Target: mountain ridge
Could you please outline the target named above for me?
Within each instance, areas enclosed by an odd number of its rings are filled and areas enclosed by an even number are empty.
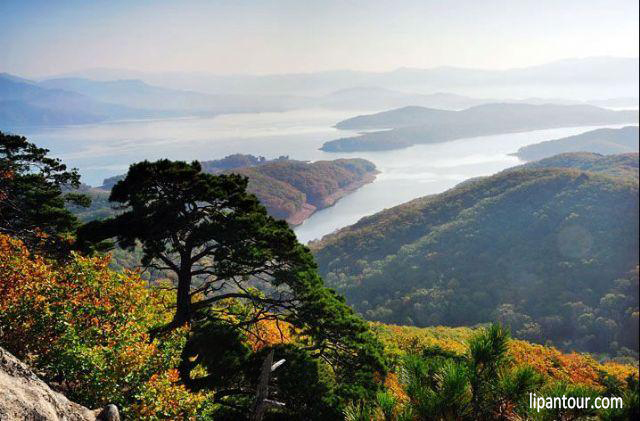
[[[375,214],[310,244],[326,283],[346,295],[347,302],[368,319],[394,324],[459,326],[498,320],[510,323],[517,337],[540,342],[550,340],[563,349],[615,353],[613,337],[624,338],[623,333],[638,321],[632,317],[634,297],[637,304],[638,226],[638,178],[624,173],[619,176],[576,169],[555,167],[551,168],[519,168],[466,182],[444,193],[420,198]],[[594,318],[589,326],[575,327],[586,322],[578,316],[588,313]],[[620,301],[609,306],[608,295],[620,297]],[[637,344],[617,342],[621,346],[637,350]]]

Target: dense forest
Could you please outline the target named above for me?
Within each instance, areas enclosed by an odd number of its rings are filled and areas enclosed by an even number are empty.
[[[336,127],[355,130],[386,129],[361,134],[357,136],[334,140],[324,143],[321,149],[331,152],[382,150],[388,150],[407,147],[415,144],[444,142],[462,138],[550,128],[626,123],[638,123],[638,112],[633,110],[615,111],[588,105],[560,105],[546,104],[538,105],[511,103],[496,103],[480,105],[459,111],[448,111],[412,106],[370,115],[356,117],[338,123]]]
[[[634,152],[638,152],[639,132],[638,126],[629,126],[617,129],[606,128],[593,130],[573,136],[538,143],[520,148],[514,155],[526,161],[536,160],[563,153],[587,151],[602,154],[617,154]]]
[[[295,225],[300,223],[315,211],[332,205],[339,199],[359,187],[374,180],[377,171],[374,164],[362,159],[353,158],[328,161],[318,161],[311,163],[290,160],[269,163],[255,167],[232,170],[249,178],[248,190],[256,195],[274,217],[287,220],[291,224]]]
[[[493,176],[468,181],[442,194],[421,198],[363,219],[312,245],[321,272],[328,284],[346,295],[348,303],[370,320],[421,326],[438,325],[461,326],[498,320],[510,325],[515,336],[542,343],[552,343],[558,347],[635,358],[638,354],[638,197],[637,156],[605,157],[578,155],[557,157],[541,164],[588,167],[601,173],[562,168],[517,168]],[[635,160],[635,174],[628,166],[630,160]]]

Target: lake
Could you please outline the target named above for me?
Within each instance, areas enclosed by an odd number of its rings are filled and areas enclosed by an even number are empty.
[[[307,242],[354,223],[363,217],[421,196],[442,192],[471,177],[489,175],[520,163],[519,159],[509,155],[525,145],[576,134],[602,126],[596,126],[541,130],[519,133],[478,137],[437,144],[419,145],[399,150],[374,152],[330,153],[317,149],[326,141],[354,134],[332,128],[336,122],[361,113],[352,111],[298,110],[286,112],[223,115],[207,118],[193,118],[113,122],[102,124],[20,130],[32,141],[51,150],[52,155],[62,158],[69,166],[79,168],[83,182],[92,185],[100,185],[105,177],[125,173],[130,163],[146,159],[203,160],[218,159],[233,153],[245,153],[273,158],[282,155],[289,155],[292,159],[309,160],[335,159],[345,157],[360,157],[373,161],[381,172],[376,180],[337,202],[334,206],[317,212],[295,230],[301,242]]]

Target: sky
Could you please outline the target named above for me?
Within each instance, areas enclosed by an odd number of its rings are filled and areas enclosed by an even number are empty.
[[[75,0],[0,0],[0,70],[27,77],[39,77],[94,68],[117,68],[150,72],[203,72],[215,74],[261,74],[310,72],[341,69],[387,71],[402,67],[430,68],[443,65],[495,69],[529,66],[566,58],[597,56],[638,57],[638,0],[391,0],[350,1],[274,0],[242,1],[95,0],[90,2]]]

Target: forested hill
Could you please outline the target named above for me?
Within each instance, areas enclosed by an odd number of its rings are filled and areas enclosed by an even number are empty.
[[[353,137],[344,138],[325,142],[321,149],[332,152],[346,151],[385,150],[407,147],[415,144],[444,142],[462,138],[552,128],[627,123],[638,123],[638,112],[634,110],[615,111],[588,105],[565,105],[543,104],[539,105],[510,103],[494,103],[481,105],[458,111],[449,111],[418,107],[407,107],[375,114],[355,117],[338,123],[339,128],[355,130],[390,129],[366,133]]]
[[[638,152],[639,130],[638,126],[628,126],[617,129],[606,128],[593,130],[573,136],[542,142],[520,148],[515,155],[524,160],[532,160],[545,158],[559,153],[576,152],[583,151],[604,154],[615,154],[631,152]]]
[[[333,205],[339,199],[363,185],[373,181],[377,172],[374,164],[363,159],[340,159],[329,161],[318,161],[311,163],[301,161],[289,160],[276,161],[249,168],[240,168],[228,171],[245,175],[249,178],[249,185],[248,190],[256,195],[272,216],[286,220],[293,225],[299,224],[317,210]]]
[[[529,169],[540,168],[572,168],[622,177],[638,178],[639,174],[639,153],[627,153],[615,155],[602,155],[597,153],[581,152],[575,152],[573,153],[564,153],[540,160],[531,162],[515,168],[518,169],[525,168]]]
[[[336,201],[365,184],[373,181],[377,173],[375,164],[363,159],[340,159],[328,161],[307,162],[292,160],[285,156],[270,160],[252,155],[234,154],[219,160],[203,161],[201,165],[204,172],[213,173],[229,172],[243,174],[249,178],[248,190],[255,194],[271,215],[278,219],[284,219],[292,225],[300,224],[317,210],[333,205]],[[124,176],[115,176],[104,180],[102,187],[88,191],[94,201],[89,209],[75,207],[71,209],[84,221],[102,218],[114,213],[107,200],[109,190]]]
[[[467,182],[442,194],[420,198],[366,218],[313,244],[312,248],[326,282],[346,295],[348,303],[371,320],[410,325],[470,325],[497,319],[509,324],[517,336],[536,341],[552,340],[558,346],[596,352],[638,354],[637,336],[627,334],[638,329],[638,182],[636,177],[616,177],[571,169],[519,169]]]
[[[263,156],[256,156],[249,154],[245,154],[235,153],[220,159],[215,160],[199,161],[202,167],[202,171],[209,173],[219,173],[224,171],[238,168],[253,167],[276,161],[282,161],[289,160],[289,156],[283,156],[273,159],[268,159]],[[119,181],[125,178],[122,174],[103,179],[103,185],[98,188],[105,190],[109,190]]]

